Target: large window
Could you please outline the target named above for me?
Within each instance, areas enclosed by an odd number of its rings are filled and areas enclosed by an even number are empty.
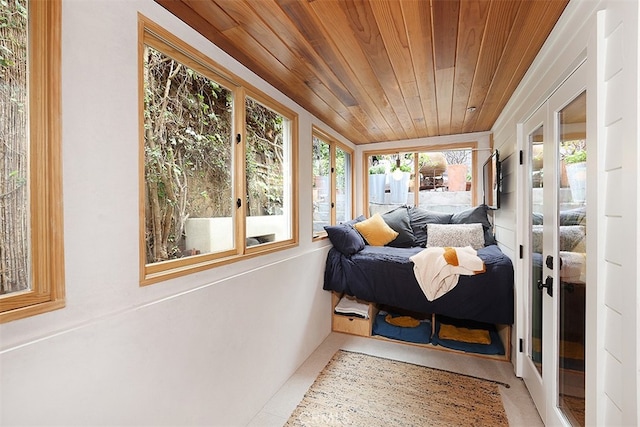
[[[336,224],[353,219],[353,182],[352,151],[333,140],[318,129],[313,130],[313,157],[312,161],[313,169],[312,173],[313,185],[313,238],[325,236],[324,226]]]
[[[40,1],[14,0],[0,2],[0,142],[0,255],[0,321],[4,322],[64,307],[64,263],[61,172],[60,83],[60,38],[61,4],[60,0]]]
[[[474,167],[477,163],[476,142],[451,146],[434,147],[428,150],[422,149],[409,149],[397,151],[365,152],[364,156],[367,179],[366,205],[370,214],[386,212],[399,205],[418,206],[432,211],[455,212],[463,210],[476,204],[476,172]]]
[[[266,97],[153,23],[141,17],[141,99],[143,115],[141,119],[141,205],[144,216],[141,220],[141,283],[146,284],[240,259],[246,256],[280,249],[297,243],[297,225],[295,175],[297,117],[292,111]]]

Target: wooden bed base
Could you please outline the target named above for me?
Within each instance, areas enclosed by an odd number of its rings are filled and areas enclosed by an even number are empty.
[[[379,310],[376,304],[364,301],[360,301],[369,305],[368,319],[340,314],[336,314],[334,310],[343,295],[336,292],[332,292],[331,312],[332,314],[332,331],[365,337],[390,341],[394,341],[388,338],[372,334],[373,323]],[[468,354],[479,357],[507,361],[511,361],[511,325],[495,325],[505,349],[505,355],[489,355],[464,352],[447,348],[440,345],[413,343],[402,341],[396,341],[406,344],[424,347],[445,351]],[[432,326],[432,334],[435,333],[435,314],[432,314],[431,324]]]

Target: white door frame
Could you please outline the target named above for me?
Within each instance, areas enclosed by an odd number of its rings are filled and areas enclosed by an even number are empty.
[[[517,294],[518,320],[517,336],[525,341],[517,343],[520,348],[516,356],[516,374],[524,378],[528,389],[545,425],[570,425],[556,406],[556,400],[558,393],[558,369],[557,365],[558,343],[558,291],[551,298],[543,291],[543,375],[540,379],[536,369],[527,357],[527,351],[530,323],[528,284],[530,279],[531,263],[527,256],[528,250],[523,250],[523,256],[516,264],[520,269],[516,279],[519,284]],[[527,176],[529,172],[529,134],[544,124],[544,142],[555,150],[551,157],[556,160],[558,131],[557,113],[587,88],[587,69],[584,58],[577,66],[568,72],[567,76],[537,109],[517,126],[518,146],[522,156],[522,166],[519,170],[521,194],[531,194],[531,177]],[[545,194],[552,202],[545,204],[545,218],[552,218],[552,221],[545,220],[544,236],[553,236],[550,242],[547,237],[544,244],[543,257],[547,254],[554,254],[554,259],[558,259],[557,216],[557,207],[553,200],[558,201],[557,174],[557,162],[554,162],[552,169],[545,173]],[[518,220],[520,235],[519,241],[523,248],[531,247],[529,228],[531,223],[530,212],[530,197],[519,197],[517,204]],[[559,283],[558,268],[551,271],[543,267],[543,278],[551,274],[557,288]],[[545,165],[551,168],[550,157],[545,153]]]
[[[523,340],[519,354],[522,359],[521,364],[521,375],[538,410],[541,414],[541,418],[545,421],[542,408],[546,408],[546,388],[543,379],[528,356],[528,348],[532,345],[529,341],[531,334],[531,314],[529,309],[531,305],[531,293],[529,287],[532,271],[529,249],[532,245],[526,244],[523,250],[523,257],[520,270],[522,309],[522,332],[521,336]],[[547,102],[522,124],[520,129],[523,140],[523,169],[522,173],[527,179],[523,180],[526,186],[522,194],[527,194],[527,197],[521,197],[523,207],[521,212],[525,212],[523,223],[523,235],[528,237],[531,219],[529,215],[531,211],[530,203],[532,187],[532,179],[530,175],[531,153],[529,135],[543,126],[544,141],[548,142],[550,137]],[[543,314],[552,308],[543,306]],[[547,331],[543,328],[543,338],[546,338]]]

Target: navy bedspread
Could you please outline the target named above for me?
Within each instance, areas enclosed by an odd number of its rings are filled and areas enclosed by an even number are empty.
[[[342,254],[334,248],[330,250],[327,257],[323,288],[353,296],[359,299],[419,313],[433,313],[461,319],[466,319],[495,324],[512,324],[514,319],[514,273],[512,261],[494,244],[478,250],[478,255],[486,264],[486,272],[472,276],[460,276],[458,284],[455,288],[443,296],[430,302],[425,296],[415,278],[413,270],[413,262],[408,258],[424,248],[419,247],[409,248],[380,247],[367,245],[363,250],[349,257]]]

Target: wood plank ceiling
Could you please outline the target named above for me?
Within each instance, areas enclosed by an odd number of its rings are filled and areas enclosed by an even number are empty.
[[[161,5],[345,137],[357,144],[490,130],[495,121],[546,39],[569,0],[155,0]]]

